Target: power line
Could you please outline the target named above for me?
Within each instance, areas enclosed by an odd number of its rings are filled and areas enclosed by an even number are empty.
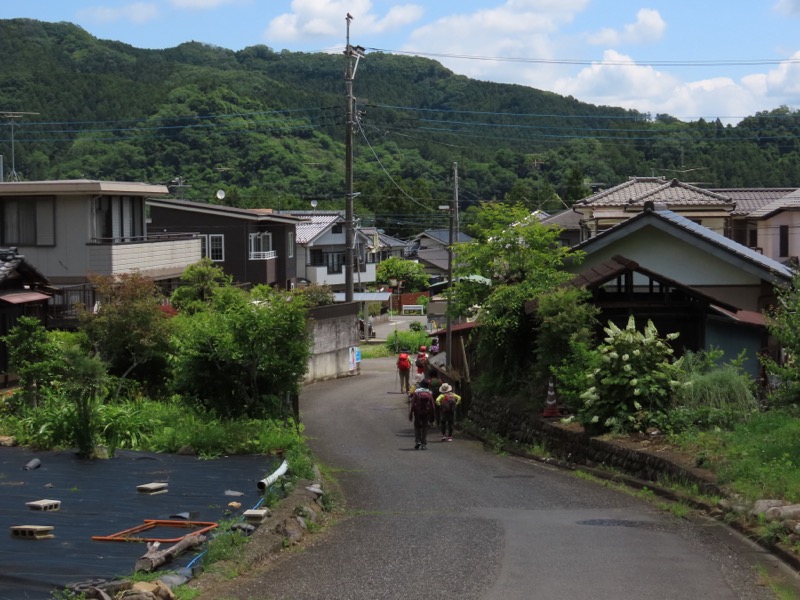
[[[504,57],[458,54],[441,53],[373,48],[368,48],[368,50],[380,53],[469,60],[497,62],[505,62],[556,65],[575,65],[630,66],[683,67],[736,66],[751,66],[789,64],[800,64],[800,58],[772,59],[710,59],[688,60],[664,60],[642,61],[618,60],[534,58],[524,57]]]

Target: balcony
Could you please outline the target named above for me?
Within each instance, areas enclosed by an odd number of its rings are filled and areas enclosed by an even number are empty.
[[[153,278],[163,278],[179,276],[186,267],[201,260],[201,239],[193,234],[174,234],[158,234],[127,238],[123,241],[109,238],[95,238],[87,245],[88,255],[88,271],[93,274],[109,276],[130,273],[136,271]]]
[[[249,260],[268,260],[277,258],[277,251],[272,251],[254,252],[250,252],[248,256]]]

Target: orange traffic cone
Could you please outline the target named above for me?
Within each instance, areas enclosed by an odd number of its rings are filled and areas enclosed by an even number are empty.
[[[552,378],[549,383],[547,396],[544,409],[542,415],[545,417],[561,417],[561,411],[557,403],[557,398],[554,389]]]

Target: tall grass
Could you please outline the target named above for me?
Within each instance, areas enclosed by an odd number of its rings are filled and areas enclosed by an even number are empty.
[[[718,430],[703,432],[689,432],[676,436],[677,441],[697,454],[700,462],[709,467],[716,473],[720,483],[749,499],[778,498],[793,502],[800,502],[800,416],[796,410],[775,410],[755,414],[746,422],[735,425],[731,431]]]
[[[680,361],[680,384],[673,392],[669,419],[673,429],[680,430],[695,428],[706,430],[717,427],[727,429],[745,421],[758,412],[759,407],[752,379],[743,370],[739,359],[720,365],[722,354],[718,349],[709,352],[687,353]]]

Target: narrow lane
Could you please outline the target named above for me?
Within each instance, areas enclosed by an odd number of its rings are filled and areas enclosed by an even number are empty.
[[[310,443],[319,459],[335,472],[347,497],[348,516],[327,537],[303,551],[282,557],[261,573],[232,583],[230,598],[287,600],[338,599],[411,599],[447,598],[496,600],[574,598],[613,599],[773,599],[768,589],[758,584],[756,573],[732,545],[685,521],[656,510],[643,501],[538,463],[488,452],[478,442],[457,434],[454,442],[442,442],[432,431],[427,451],[413,449],[413,433],[404,396],[399,393],[392,359],[365,360],[360,376],[308,386],[301,395],[301,411]]]

